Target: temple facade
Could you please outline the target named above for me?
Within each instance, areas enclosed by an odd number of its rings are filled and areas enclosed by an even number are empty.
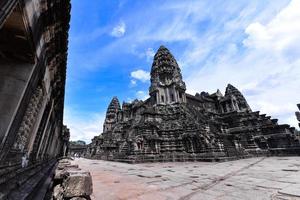
[[[212,94],[205,92],[197,93],[193,95],[186,93],[186,86],[183,80],[179,66],[174,57],[166,47],[161,46],[155,55],[151,70],[151,84],[149,90],[149,97],[146,101],[135,100],[131,103],[124,103],[120,105],[118,98],[114,97],[108,107],[103,127],[103,133],[93,139],[88,148],[89,157],[94,158],[128,162],[167,161],[222,160],[233,159],[263,154],[300,153],[299,132],[294,128],[286,124],[277,124],[278,120],[257,111],[253,112],[242,93],[234,85],[228,84],[224,95],[218,90]]]
[[[51,169],[55,166],[57,159],[67,153],[67,145],[70,134],[68,129],[63,126],[63,116],[66,70],[70,13],[70,0],[0,0],[0,7],[0,178],[0,199],[33,199],[33,194],[44,194],[37,189],[43,185],[44,176],[48,176]],[[40,195],[38,199],[42,199]]]

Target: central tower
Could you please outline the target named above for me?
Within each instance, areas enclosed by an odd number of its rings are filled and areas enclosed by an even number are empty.
[[[160,47],[155,55],[151,70],[151,85],[149,90],[149,94],[151,98],[152,105],[161,105],[179,103],[186,103],[186,97],[185,92],[186,88],[185,84],[182,79],[182,75],[181,74],[180,69],[175,59],[168,49],[164,46],[160,46]]]

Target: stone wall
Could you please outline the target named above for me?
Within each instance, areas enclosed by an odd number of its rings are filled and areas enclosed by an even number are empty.
[[[5,0],[0,3],[1,8],[0,13],[0,85],[0,165],[1,182],[0,193],[2,198],[13,194],[17,194],[23,184],[30,183],[32,187],[23,188],[30,197],[30,192],[37,190],[41,184],[45,178],[50,175],[56,163],[56,159],[66,153],[69,136],[69,132],[63,127],[63,112],[67,55],[68,35],[70,15],[70,1],[38,0]]]

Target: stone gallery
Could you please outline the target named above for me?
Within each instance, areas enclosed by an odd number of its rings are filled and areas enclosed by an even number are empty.
[[[183,80],[179,66],[174,57],[166,47],[161,46],[155,55],[151,70],[151,85],[149,89],[150,98],[144,100],[135,100],[131,103],[123,103],[121,107],[118,98],[114,97],[108,107],[103,127],[103,133],[93,138],[87,153],[89,157],[94,158],[128,162],[132,163],[139,162],[168,161],[202,161],[227,160],[248,157],[256,155],[277,155],[300,154],[299,132],[286,124],[277,124],[278,120],[257,111],[252,111],[242,93],[234,85],[228,84],[224,95],[218,90],[212,94],[205,92],[197,93],[193,95],[186,93],[186,86]]]
[[[18,200],[29,199],[50,199],[53,173],[56,167],[57,159],[67,154],[67,146],[70,135],[68,128],[63,125],[63,117],[68,41],[68,36],[71,4],[69,0],[0,0],[0,7],[0,178],[0,199],[14,199]]]

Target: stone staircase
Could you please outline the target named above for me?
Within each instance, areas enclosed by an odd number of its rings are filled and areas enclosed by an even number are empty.
[[[47,192],[51,183],[49,179],[53,174],[55,168],[56,160],[49,160],[51,161],[46,161],[31,165],[23,169],[20,164],[16,164],[8,166],[0,166],[0,199],[24,200],[28,199],[32,200],[33,199],[44,199]]]
[[[175,151],[182,152],[184,150],[181,139],[178,138],[174,133],[170,132],[163,132],[161,136],[162,140],[163,140],[161,145],[160,150],[161,153],[168,152],[177,152]]]
[[[128,145],[127,141],[126,143],[125,141],[121,148],[121,151],[119,152],[123,153],[127,153],[129,148]]]

